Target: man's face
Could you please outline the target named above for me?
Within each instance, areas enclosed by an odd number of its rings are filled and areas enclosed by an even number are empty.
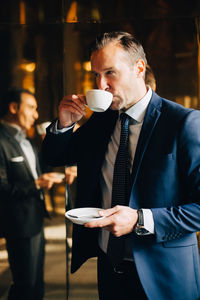
[[[113,94],[113,101],[110,108],[114,110],[118,110],[124,108],[128,108],[134,104],[141,99],[140,94],[141,89],[141,84],[143,81],[141,72],[137,63],[133,64],[127,52],[118,45],[112,42],[100,50],[94,51],[91,56],[91,68],[96,78],[96,82],[99,89],[106,90]],[[142,88],[144,88],[143,84]]]
[[[16,112],[16,124],[20,126],[23,130],[29,130],[34,124],[36,119],[38,119],[37,104],[35,97],[26,93],[22,93],[21,96],[21,102]]]

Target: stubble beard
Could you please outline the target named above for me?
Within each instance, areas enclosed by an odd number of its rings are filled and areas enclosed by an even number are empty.
[[[123,99],[119,98],[121,97],[115,96],[113,97],[113,101],[110,107],[111,110],[120,110],[124,108],[124,103]]]

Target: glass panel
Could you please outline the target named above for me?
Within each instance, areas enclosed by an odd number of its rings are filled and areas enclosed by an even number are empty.
[[[35,91],[38,104],[40,119],[46,121],[53,118],[57,110],[58,99],[62,97],[63,92],[62,61],[63,63],[62,29],[62,24],[42,24],[40,25],[14,25],[8,28],[0,25],[0,43],[1,41],[0,54],[1,65],[2,71],[0,77],[2,87],[6,87],[11,86],[27,88],[33,92]]]

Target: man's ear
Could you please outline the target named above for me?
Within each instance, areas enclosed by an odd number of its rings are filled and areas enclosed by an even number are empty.
[[[141,59],[139,59],[136,63],[136,72],[138,79],[140,76],[140,78],[144,77],[145,69],[145,64],[143,60]]]
[[[11,102],[9,105],[9,112],[14,115],[15,114],[18,112],[19,107],[18,103],[14,102]]]

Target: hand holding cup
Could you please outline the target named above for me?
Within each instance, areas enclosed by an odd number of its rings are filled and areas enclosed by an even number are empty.
[[[65,96],[61,101],[59,105],[59,128],[69,127],[70,126],[74,123],[79,121],[82,117],[82,116],[86,114],[85,109],[86,105],[87,106],[93,111],[98,112],[103,112],[108,109],[112,102],[113,95],[110,92],[98,89],[94,89],[87,91],[86,96],[78,94],[79,95],[73,95]]]
[[[62,128],[71,126],[73,123],[77,122],[86,114],[85,109],[86,100],[84,95],[79,95],[81,94],[75,95],[74,94],[72,95],[64,96],[59,105],[59,109],[58,107],[59,113],[59,126],[60,130]]]

